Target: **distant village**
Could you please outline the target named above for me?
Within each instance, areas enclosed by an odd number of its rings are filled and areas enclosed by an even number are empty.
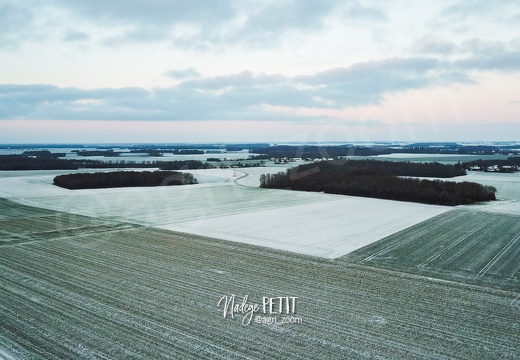
[[[493,172],[510,173],[514,172],[519,171],[519,167],[517,166],[504,165],[502,166],[497,165],[487,166],[482,166],[474,165],[468,168],[469,171],[476,171]]]

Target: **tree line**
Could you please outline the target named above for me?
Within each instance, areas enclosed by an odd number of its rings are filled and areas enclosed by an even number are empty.
[[[401,176],[428,177],[449,178],[459,176],[466,175],[466,169],[460,164],[444,164],[436,162],[428,162],[422,163],[418,162],[402,161],[360,160],[334,160],[332,161],[322,161],[298,166],[295,171],[302,173],[311,171],[316,172],[318,171],[325,174],[330,173],[344,173]]]
[[[202,162],[197,160],[183,160],[179,161],[166,161],[156,162],[160,170],[181,170],[206,169],[215,168],[211,164]]]
[[[344,164],[334,165],[326,162],[322,162],[311,167],[305,165],[275,174],[263,174],[260,178],[260,186],[264,188],[273,188],[306,191],[323,192],[327,193],[405,201],[452,206],[492,200],[496,199],[495,194],[496,188],[469,182],[452,182],[400,177],[397,173],[384,172],[377,168],[360,167],[357,161],[350,161]],[[395,164],[388,167],[394,169]]]
[[[65,157],[67,153],[51,153],[50,151],[46,150],[30,150],[28,151],[24,151],[21,155],[25,156],[34,157],[54,158]]]
[[[156,171],[152,172],[148,171],[118,171],[115,172],[81,173],[56,176],[53,181],[55,185],[71,190],[80,189],[114,188],[117,187],[138,187],[161,186],[182,185],[197,184],[198,182],[192,174],[172,171]]]
[[[39,157],[15,155],[0,155],[0,170],[71,170],[78,168],[77,164],[68,160],[57,159],[53,157]]]
[[[389,150],[376,147],[369,147],[345,145],[333,146],[326,146],[304,145],[297,146],[291,145],[277,145],[266,148],[254,148],[249,151],[251,153],[263,154],[252,159],[279,158],[335,158],[341,156],[371,156],[385,154],[390,154]]]
[[[122,152],[116,152],[113,150],[77,150],[79,151],[74,151],[72,152],[76,152],[78,156],[82,156],[89,157],[94,156],[115,157],[120,156]]]
[[[68,160],[75,163],[80,168],[158,168],[161,170],[183,170],[206,169],[215,167],[208,163],[204,163],[198,160],[187,160],[165,161],[139,161],[141,162],[124,160],[116,161],[88,160]]]
[[[11,155],[0,155],[0,170],[76,170],[81,168],[158,168],[161,170],[183,170],[206,169],[215,167],[210,164],[195,160],[167,161],[144,161],[140,162],[124,160],[116,161],[109,161],[82,159],[58,159],[54,157],[41,156]]]

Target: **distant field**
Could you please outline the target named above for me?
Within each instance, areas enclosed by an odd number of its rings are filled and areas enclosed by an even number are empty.
[[[71,236],[90,235],[96,235],[103,236],[114,229],[127,228],[132,225],[95,218],[59,212],[50,211],[45,209],[27,206],[17,204],[5,199],[0,198],[0,246],[39,241]]]
[[[258,186],[258,176],[265,169],[247,169],[247,178],[242,171],[206,170],[199,172],[203,184],[174,189],[169,187],[70,191],[50,185],[57,172],[1,172],[0,178],[0,358],[31,359],[156,358],[299,358],[392,359],[518,359],[520,338],[520,174],[471,174],[471,180],[497,186],[500,200],[489,204],[448,208],[371,199],[259,189],[239,185]],[[238,303],[247,294],[251,303],[261,303],[262,296],[299,296],[297,315],[302,324],[259,324],[241,325],[242,315],[225,319],[217,303],[222,296],[236,294]],[[203,235],[237,241],[214,240]],[[334,258],[356,249],[360,250],[339,258]]]
[[[481,159],[490,160],[504,160],[508,158],[508,155],[475,155],[467,154],[469,155],[457,154],[426,154],[416,153],[418,154],[410,153],[393,153],[391,154],[385,154],[371,157],[375,159],[395,161],[405,161],[428,162],[439,162],[447,164],[454,164],[458,162],[468,162]]]
[[[473,212],[466,210],[453,210],[399,232],[344,257],[350,261],[354,260],[360,263],[384,267],[428,276],[433,274],[470,283],[485,283],[512,289],[520,289],[520,216],[479,212]]]
[[[520,358],[520,321],[519,292],[447,281],[381,268],[371,261],[356,264],[344,260],[330,260],[124,223],[29,207],[0,199],[0,236],[0,357],[41,359],[58,358],[136,358],[140,359],[179,358],[328,358],[371,359]],[[248,294],[251,303],[260,303],[262,296],[299,296],[296,315],[302,319],[302,324],[241,325],[242,315],[225,319],[217,303],[222,296],[233,294],[240,298]],[[491,267],[487,273],[502,276],[507,273]],[[455,224],[463,220],[463,215],[453,220]],[[450,221],[441,216],[434,221]],[[428,270],[438,263],[430,262]]]
[[[326,194],[264,189],[248,186],[237,186],[233,181],[249,183],[250,179],[258,178],[254,173],[242,179],[237,179],[245,174],[237,169],[235,178],[233,170],[201,170],[202,184],[178,187],[92,189],[71,191],[52,185],[53,176],[49,175],[15,176],[0,177],[0,196],[19,202],[44,208],[114,221],[121,221],[142,225],[264,246],[328,258],[338,257],[415,224],[449,210],[449,207]],[[198,179],[199,171],[190,171]]]

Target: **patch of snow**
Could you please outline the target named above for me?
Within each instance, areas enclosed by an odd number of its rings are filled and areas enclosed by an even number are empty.
[[[258,188],[256,184],[261,173],[265,173],[266,168],[237,169],[236,176],[249,175],[238,180],[240,185],[249,184],[253,186],[238,186],[233,183],[234,171],[217,169],[193,171],[196,177],[198,173],[209,178],[214,174],[216,180],[196,185],[167,187],[152,187],[75,190],[67,190],[52,185],[53,174],[13,177],[0,178],[0,197],[5,197],[25,204],[67,212],[140,224],[148,226],[257,245],[327,258],[339,257],[401,230],[451,209],[447,207],[356,197]],[[277,167],[278,172],[285,169]]]

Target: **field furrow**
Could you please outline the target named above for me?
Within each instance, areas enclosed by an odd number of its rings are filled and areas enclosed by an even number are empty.
[[[520,238],[520,234],[514,238],[501,250],[494,256],[492,260],[487,263],[480,271],[478,274],[480,277],[485,275],[497,262],[501,260],[501,259],[515,244]]]
[[[430,232],[434,227],[439,228],[444,228],[448,233],[454,229],[454,225],[461,216],[464,214],[460,212],[452,212],[448,215],[444,216],[433,225],[429,226],[424,226],[422,223],[404,230],[400,232],[401,237],[393,237],[394,241],[379,242],[370,247],[378,250],[363,259],[364,262],[369,262],[376,258],[386,254],[397,248],[402,247],[407,244],[412,243],[417,239],[430,234]],[[378,248],[382,247],[382,249]]]
[[[510,357],[518,355],[516,345],[520,339],[518,332],[513,331],[520,321],[520,314],[511,311],[511,302],[518,293],[495,289],[440,281],[422,276],[350,263],[340,260],[328,260],[258,247],[133,225],[104,224],[103,232],[46,233],[47,239],[4,246],[0,255],[0,295],[4,300],[0,307],[3,352],[21,357],[44,358],[176,358],[263,358],[267,357],[346,358],[469,358],[487,354],[491,357]],[[295,296],[299,298],[296,316],[301,317],[302,324],[258,324],[242,325],[242,313],[226,319],[217,304],[221,296],[235,294],[239,302],[247,294],[251,302],[262,304],[262,296]]]
[[[419,268],[424,268],[436,260],[443,255],[450,252],[454,248],[460,244],[476,234],[480,231],[485,227],[497,220],[494,218],[489,218],[478,226],[473,228],[464,235],[457,239],[452,241],[447,245],[442,246],[442,250],[441,250],[430,257],[423,263],[419,264]]]
[[[49,186],[50,175],[1,178],[1,184],[13,186],[9,193],[14,200],[44,208],[36,208],[0,198],[0,358],[61,359],[110,359],[114,358],[159,359],[181,358],[196,359],[326,358],[365,359],[427,359],[520,358],[520,216],[486,212],[487,206],[449,208],[329,195],[259,189],[235,185],[257,181],[250,176],[235,181],[223,177],[221,182],[180,188],[120,189],[72,192]],[[264,297],[297,296],[297,311],[288,315],[298,322],[281,324],[282,314],[261,311]],[[242,324],[248,318],[239,311],[224,318],[224,307],[218,305],[222,297],[236,295],[236,304],[259,304],[247,327]],[[277,316],[277,323],[266,323],[269,316]]]
[[[454,210],[395,234],[343,257],[347,261],[354,261],[414,273],[472,283],[514,290],[520,289],[520,267],[517,259],[520,254],[520,216],[505,214],[496,214],[463,210]]]

